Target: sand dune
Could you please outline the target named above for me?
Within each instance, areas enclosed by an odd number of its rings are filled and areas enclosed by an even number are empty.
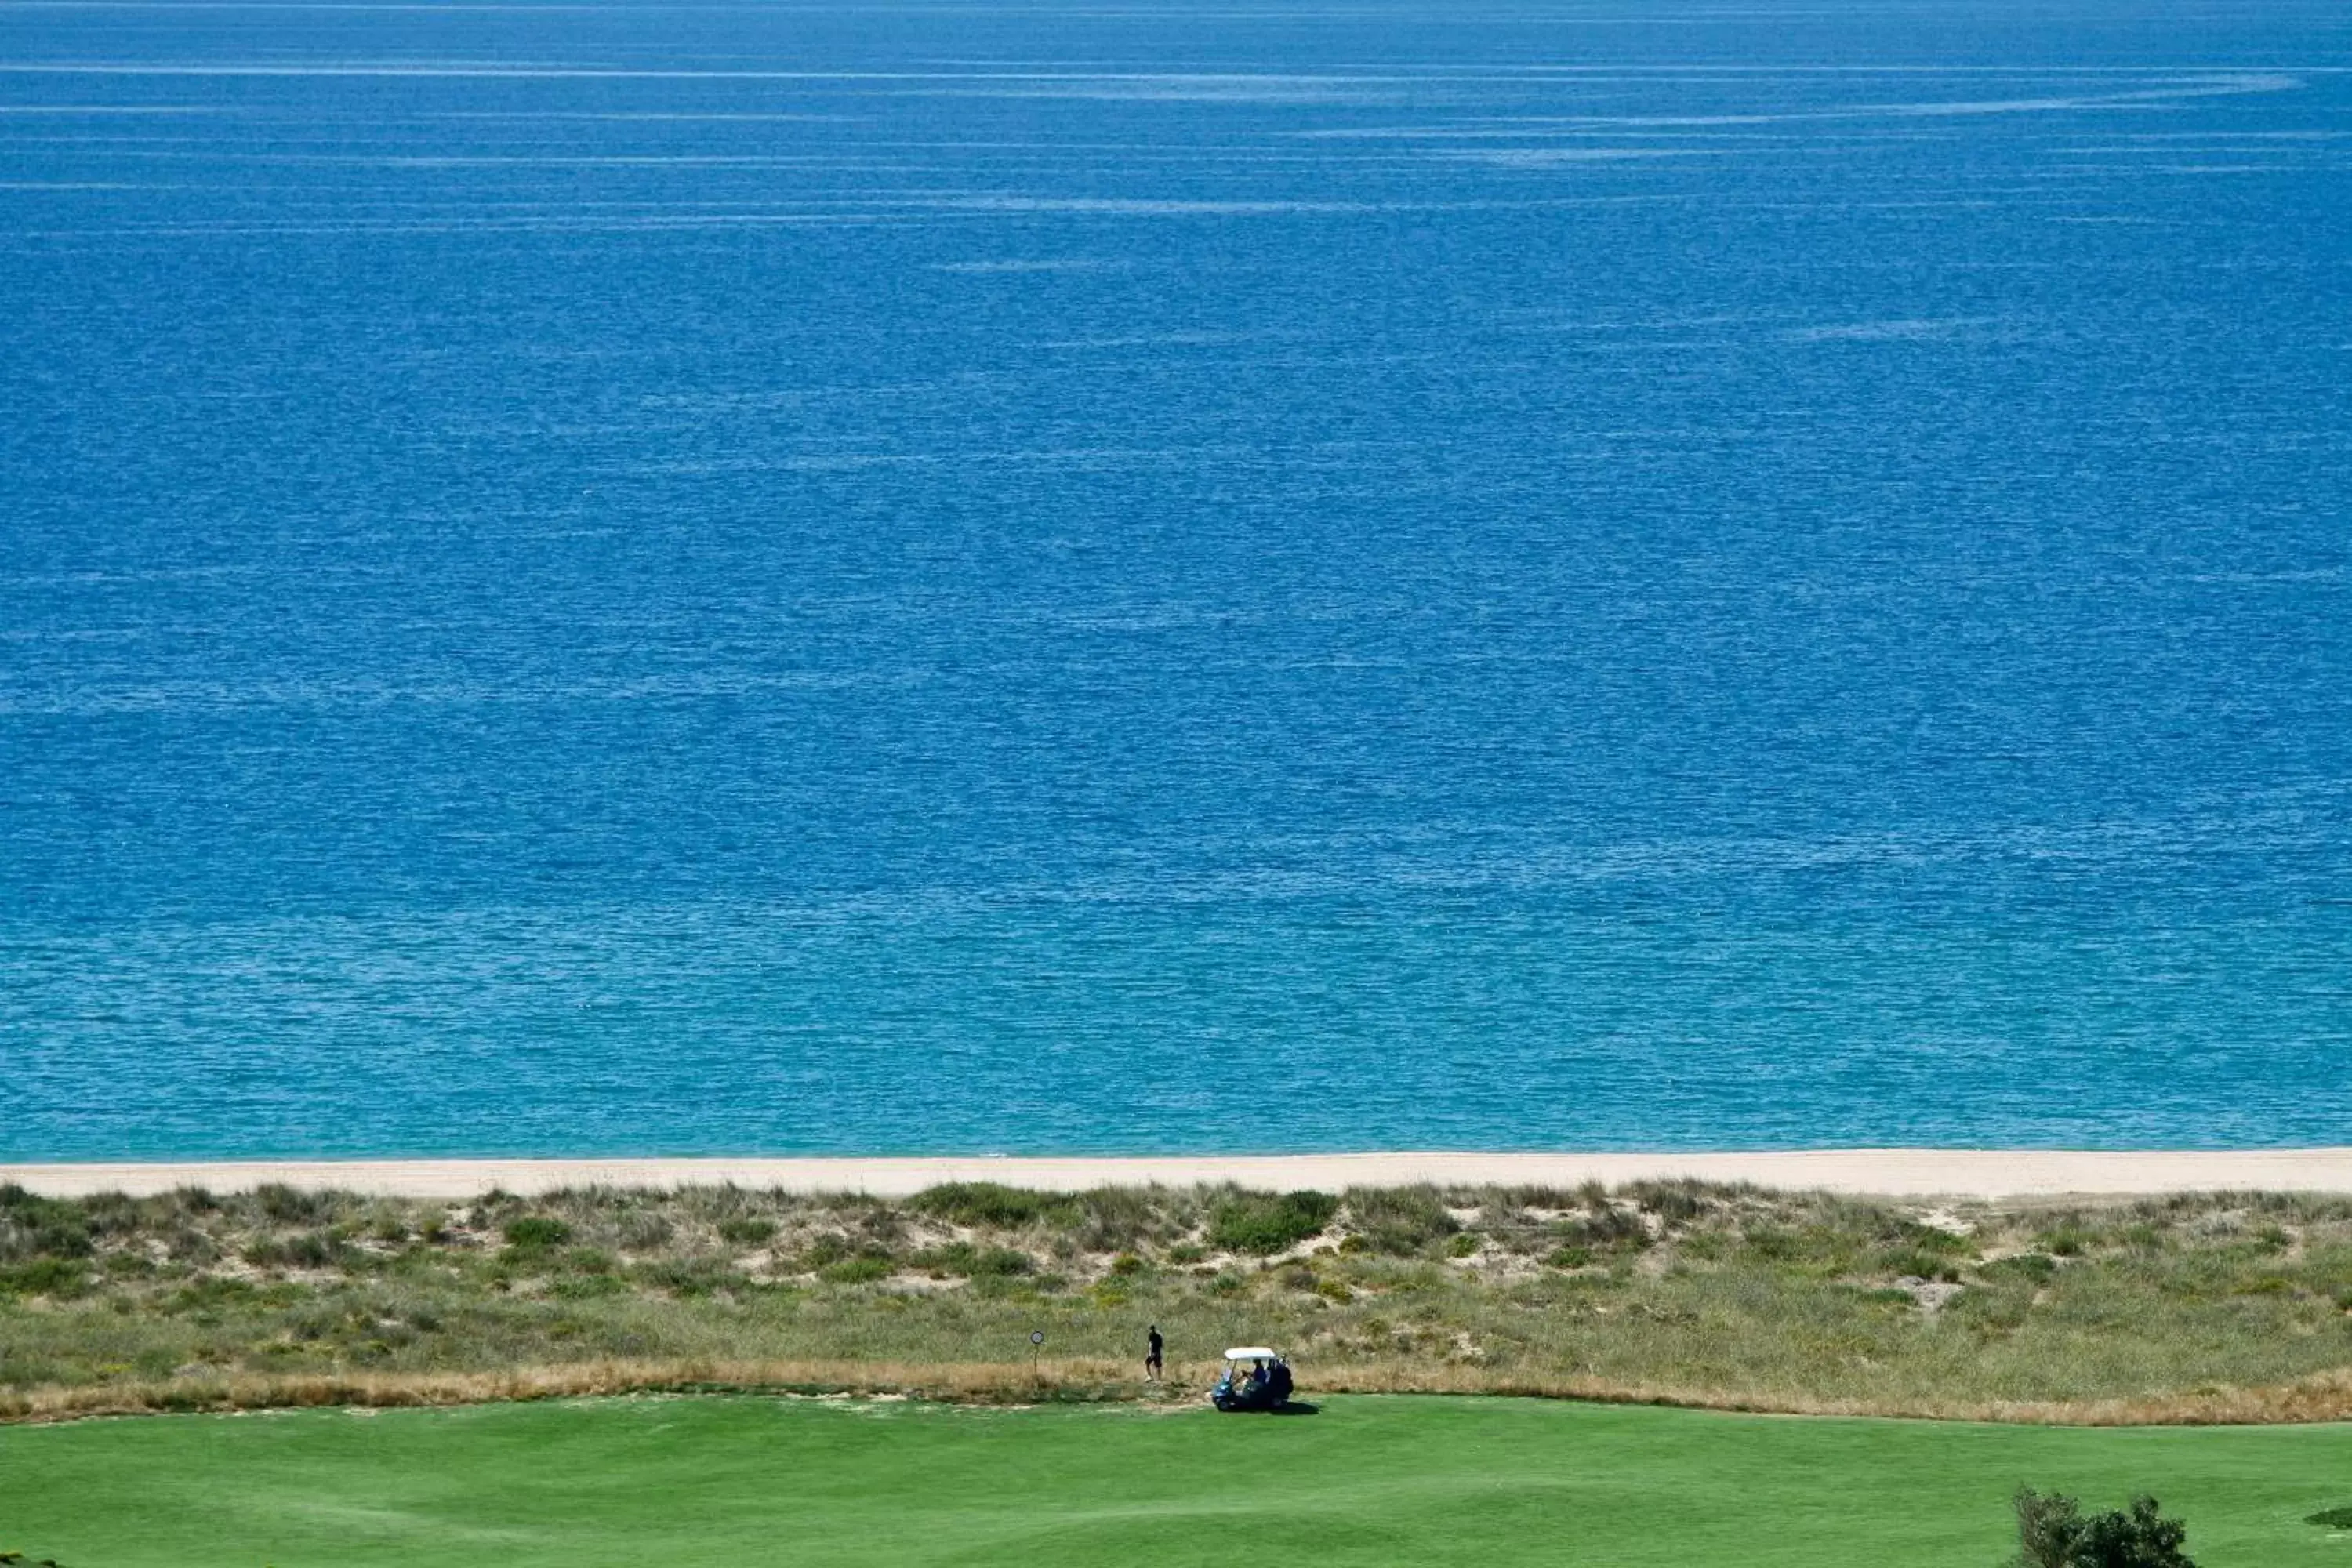
[[[144,1194],[192,1184],[227,1192],[271,1183],[416,1197],[467,1197],[497,1186],[521,1194],[590,1184],[637,1186],[730,1184],[801,1191],[856,1191],[898,1197],[940,1182],[986,1180],[1040,1189],[1231,1182],[1261,1188],[1339,1188],[1422,1183],[1571,1185],[1681,1177],[1885,1195],[1999,1198],[2061,1194],[2140,1194],[2217,1188],[2352,1192],[2352,1147],[2294,1150],[2123,1152],[1891,1149],[1692,1153],[1530,1153],[1388,1152],[1248,1156],[527,1159],[0,1164],[0,1180],[58,1197],[112,1190]]]

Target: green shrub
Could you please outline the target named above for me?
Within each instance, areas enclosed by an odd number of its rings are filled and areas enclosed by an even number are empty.
[[[2127,1510],[2085,1517],[2075,1499],[2057,1493],[2042,1495],[2022,1487],[2013,1498],[2021,1548],[2013,1568],[2196,1568],[2181,1552],[2187,1527],[2179,1521],[2162,1517],[2157,1500],[2145,1495],[2133,1500]]]
[[[208,1277],[192,1281],[165,1298],[163,1303],[163,1310],[172,1313],[200,1312],[248,1301],[258,1294],[255,1285],[244,1279]]]
[[[1352,1189],[1346,1196],[1350,1224],[1370,1250],[1393,1256],[1414,1256],[1439,1239],[1454,1235],[1462,1229],[1435,1190],[1425,1186],[1391,1189]]]
[[[1593,1260],[1591,1248],[1579,1245],[1571,1244],[1559,1247],[1545,1258],[1546,1263],[1552,1268],[1563,1269],[1577,1269],[1587,1266]]]
[[[13,1184],[0,1187],[0,1262],[34,1258],[70,1258],[89,1257],[93,1249],[89,1226],[82,1212],[69,1202],[39,1197]]]
[[[333,1194],[295,1188],[282,1184],[265,1184],[255,1191],[255,1199],[264,1217],[277,1224],[310,1224],[324,1219],[331,1213],[333,1204]]]
[[[1879,1254],[1873,1260],[1873,1271],[1883,1274],[1948,1282],[1958,1280],[1958,1271],[1949,1258],[1933,1253],[1915,1250],[1898,1249]]]
[[[1241,1193],[1217,1203],[1212,1212],[1209,1237],[1212,1245],[1225,1250],[1263,1256],[1279,1252],[1319,1234],[1338,1209],[1337,1200],[1328,1194],[1309,1190],[1278,1194]]]
[[[2059,1268],[2054,1258],[2042,1253],[2025,1253],[1996,1260],[1982,1266],[1978,1272],[1988,1279],[2014,1279],[2039,1285],[2053,1279]]]
[[[701,1297],[719,1289],[739,1287],[747,1282],[723,1264],[699,1259],[667,1259],[646,1264],[635,1270],[636,1279],[682,1298]]]
[[[1977,1249],[1975,1243],[1969,1237],[1937,1226],[1905,1220],[1895,1226],[1889,1238],[1909,1250],[1965,1257],[1974,1255]]]
[[[969,1243],[958,1242],[918,1255],[913,1262],[938,1274],[961,1278],[1008,1278],[1030,1273],[1035,1265],[1030,1256],[1016,1249],[1002,1247],[977,1247]]]
[[[1577,1218],[1562,1221],[1554,1226],[1552,1234],[1564,1245],[1585,1247],[1596,1250],[1647,1247],[1652,1237],[1637,1215],[1605,1205]]]
[[[814,1271],[855,1255],[856,1249],[851,1246],[846,1237],[837,1233],[824,1233],[814,1237],[799,1259],[798,1268],[803,1271]]]
[[[2315,1513],[2307,1517],[2305,1522],[2331,1529],[2352,1530],[2352,1507],[2341,1507]]]
[[[1706,1208],[1701,1194],[1704,1189],[1699,1184],[1684,1182],[1645,1182],[1633,1183],[1624,1189],[1624,1194],[1646,1211],[1656,1214],[1670,1226],[1687,1224],[1701,1217]]]
[[[760,1218],[733,1218],[720,1222],[717,1227],[718,1234],[723,1240],[739,1245],[758,1245],[772,1239],[777,1232],[777,1226],[772,1221]]]
[[[305,1232],[284,1237],[260,1239],[244,1249],[243,1258],[257,1267],[324,1268],[333,1267],[345,1258],[346,1249],[333,1235],[324,1232]]]
[[[831,1284],[858,1284],[874,1282],[889,1277],[895,1270],[890,1259],[866,1255],[845,1258],[824,1266],[817,1270],[820,1279]]]
[[[1091,1251],[1130,1251],[1161,1232],[1168,1195],[1159,1191],[1129,1188],[1100,1188],[1079,1194],[1072,1200],[1077,1223],[1076,1240],[1084,1249]],[[1049,1217],[1059,1219],[1062,1210],[1049,1211]]]
[[[509,1245],[521,1250],[537,1250],[562,1245],[572,1238],[572,1227],[565,1221],[550,1216],[527,1215],[509,1222],[503,1227],[503,1235]]]
[[[631,1251],[643,1252],[660,1247],[668,1241],[673,1232],[671,1222],[659,1213],[637,1212],[626,1215],[618,1225],[618,1236],[622,1246]]]
[[[16,1295],[32,1297],[68,1298],[80,1295],[88,1287],[87,1267],[79,1261],[45,1256],[14,1267],[0,1267],[0,1295]]]
[[[1000,1228],[1016,1228],[1052,1215],[1066,1215],[1076,1211],[1076,1205],[1068,1197],[983,1182],[942,1184],[916,1194],[908,1203],[912,1209],[958,1225]]]
[[[2092,1237],[2079,1226],[2069,1223],[2054,1226],[2041,1233],[2036,1239],[2041,1250],[2055,1257],[2065,1258],[2081,1256],[2088,1250]]]

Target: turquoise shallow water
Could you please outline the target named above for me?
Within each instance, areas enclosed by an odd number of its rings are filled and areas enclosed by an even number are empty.
[[[2338,5],[1919,5],[874,7],[41,5],[0,30],[0,1159],[397,1153],[1757,1146],[1894,1142],[2239,1145],[2352,1141],[2352,17]]]

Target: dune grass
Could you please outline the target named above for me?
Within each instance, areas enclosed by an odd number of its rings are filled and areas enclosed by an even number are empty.
[[[317,1403],[392,1405],[703,1386],[894,1389],[961,1399],[1034,1400],[1029,1333],[1045,1331],[1045,1393],[1063,1398],[1132,1398],[1147,1325],[1169,1333],[1171,1374],[1196,1388],[1222,1344],[1270,1339],[1292,1352],[1311,1385],[1335,1390],[1537,1393],[1799,1412],[2106,1422],[2314,1420],[2352,1416],[2352,1201],[2278,1194],[2212,1194],[2103,1205],[1925,1205],[1676,1183],[1575,1191],[1430,1188],[1280,1194],[1223,1188],[1044,1194],[979,1184],[940,1186],[900,1203],[708,1187],[665,1192],[593,1189],[452,1205],[302,1191],[49,1200],[0,1187],[0,1417]]]
[[[2280,1568],[2341,1563],[2347,1539],[2308,1517],[2352,1500],[2352,1427],[2095,1430],[1767,1417],[1518,1400],[1336,1397],[1307,1417],[1223,1417],[1194,1407],[1005,1408],[737,1397],[626,1399],[418,1411],[179,1416],[0,1429],[0,1542],[75,1568],[343,1565],[736,1563],[1204,1564],[1265,1559],[1337,1564],[1740,1564],[1747,1568],[1874,1563],[1987,1568],[2013,1548],[2008,1498],[2022,1480],[2110,1507],[2144,1489],[2187,1520],[2200,1568]]]

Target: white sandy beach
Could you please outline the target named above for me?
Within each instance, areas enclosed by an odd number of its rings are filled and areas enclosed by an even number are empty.
[[[527,1159],[0,1164],[0,1181],[58,1197],[115,1190],[142,1195],[188,1184],[231,1192],[270,1183],[399,1196],[464,1198],[495,1188],[525,1194],[593,1184],[638,1187],[726,1184],[802,1192],[851,1191],[898,1197],[942,1182],[984,1180],[1038,1189],[1232,1182],[1261,1189],[1325,1189],[1421,1184],[1567,1185],[1684,1177],[1880,1195],[2006,1198],[2065,1194],[2125,1195],[2231,1188],[2352,1193],[2352,1147],[2294,1150],[2122,1152],[1890,1149],[1695,1153],[1538,1153],[1380,1152],[1255,1156]]]

